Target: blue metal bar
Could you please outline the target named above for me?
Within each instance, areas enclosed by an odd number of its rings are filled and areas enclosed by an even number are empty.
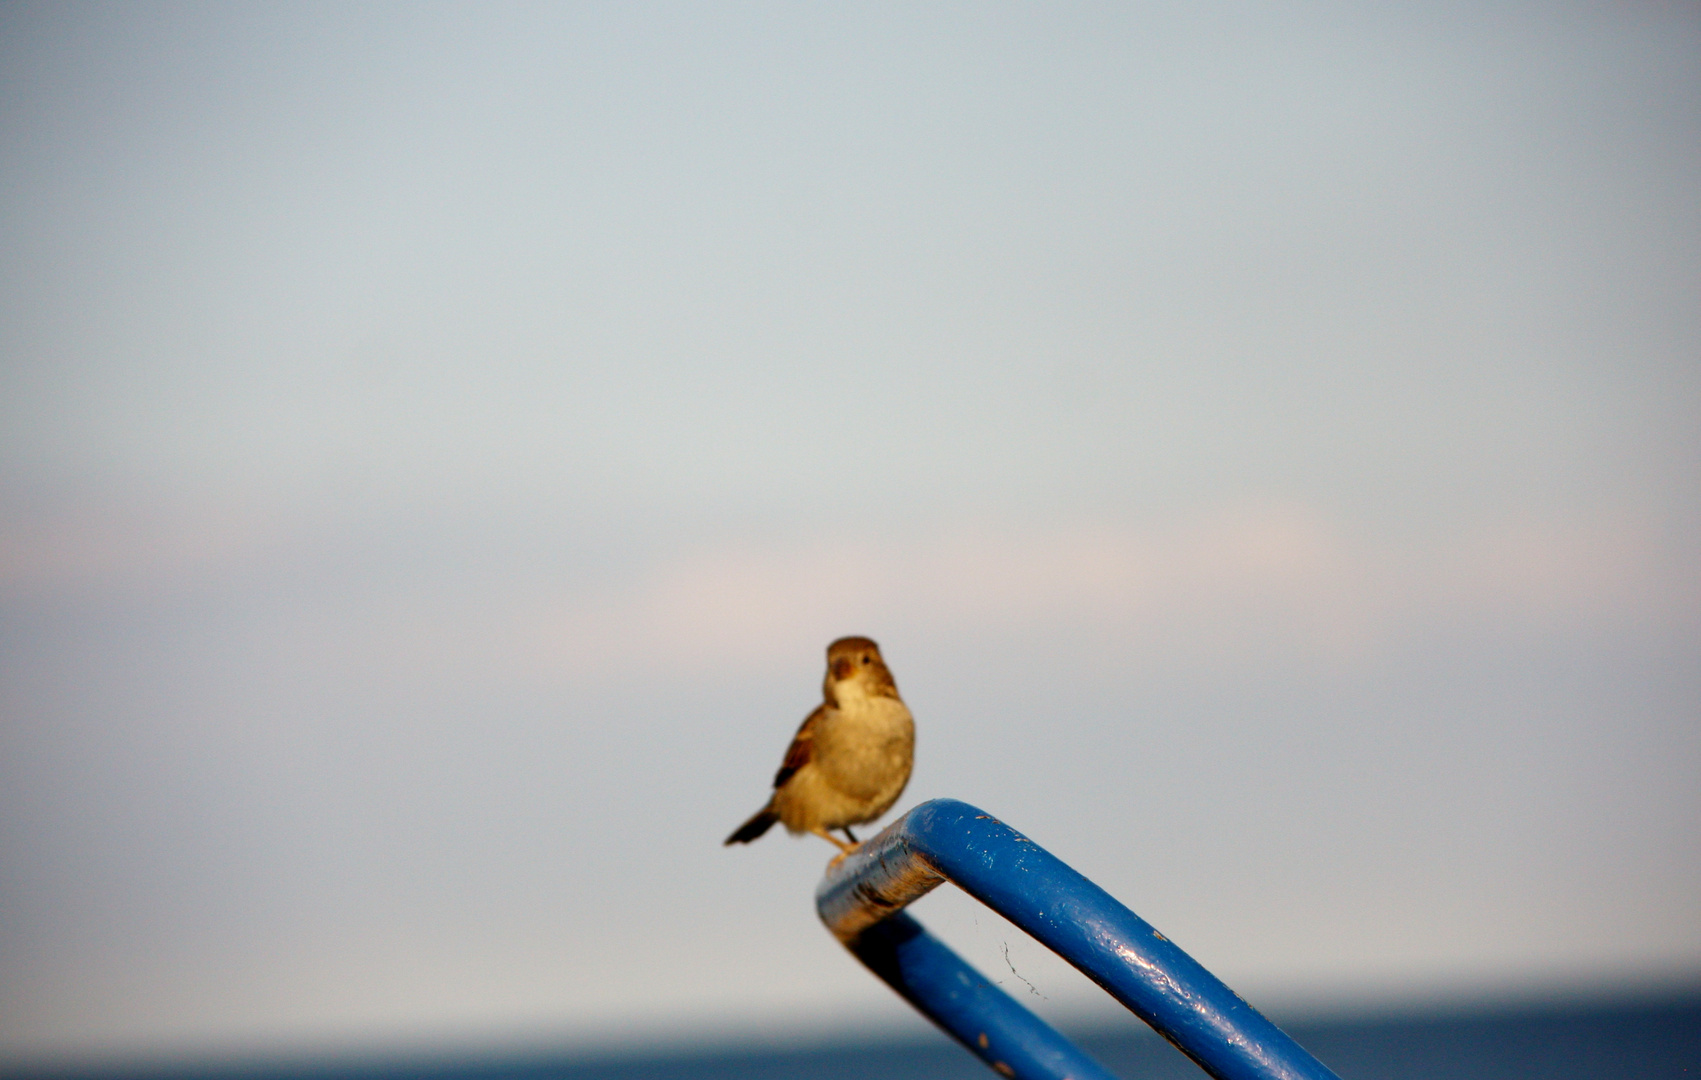
[[[906,975],[899,949],[882,943],[907,931],[876,929],[910,903],[948,879],[1072,963],[1218,1080],[1339,1080],[1334,1074],[1168,939],[1089,880],[1009,826],[965,803],[941,798],[916,807],[829,871],[817,891],[817,909],[825,925],[874,971],[970,1049],[997,1067],[978,1042],[981,1031],[991,1038],[992,1016],[977,1027],[967,1006],[944,1007],[933,981]],[[1072,1067],[1050,1071],[1039,1061],[1000,1059],[1008,1076],[1058,1078],[1067,1075],[1100,1075]],[[898,966],[902,985],[873,961]],[[950,951],[929,937],[922,950]],[[1027,1012],[1000,991],[1007,1008]],[[950,961],[971,974],[973,970],[951,953]],[[1063,1037],[1028,1015],[1054,1039]]]
[[[900,912],[865,929],[849,946],[852,952],[912,1005],[1004,1076],[1037,1080],[1118,1080],[1054,1029],[993,984],[909,916]]]

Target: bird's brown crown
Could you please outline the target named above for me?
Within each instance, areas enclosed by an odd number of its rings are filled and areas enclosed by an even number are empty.
[[[827,656],[830,661],[839,657],[853,655],[864,652],[872,653],[875,658],[879,658],[879,648],[876,642],[868,638],[854,636],[841,638],[831,643],[827,649]]]

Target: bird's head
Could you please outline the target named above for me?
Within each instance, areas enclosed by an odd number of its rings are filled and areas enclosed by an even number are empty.
[[[886,666],[875,642],[864,637],[846,637],[833,642],[827,649],[827,668],[823,691],[829,701],[842,704],[848,700],[880,696],[898,698],[898,693],[892,675]]]

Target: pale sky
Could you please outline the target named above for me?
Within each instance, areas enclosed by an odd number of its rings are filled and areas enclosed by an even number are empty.
[[[794,727],[818,699],[824,645],[845,633],[877,638],[919,723],[917,773],[899,808],[950,795],[993,811],[1096,879],[1258,1004],[1597,988],[1701,977],[1701,106],[1701,10],[1694,5],[1185,5],[53,6],[0,7],[0,1060],[339,1047],[599,1044],[705,1032],[766,1037],[920,1024],[818,926],[811,896],[830,849],[776,833],[735,851],[719,841],[758,805]],[[1079,1017],[1096,994],[960,898],[939,894],[916,910],[993,976],[1047,985],[1041,1011]]]

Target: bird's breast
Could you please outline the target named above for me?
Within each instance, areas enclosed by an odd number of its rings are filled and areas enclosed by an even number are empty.
[[[913,761],[914,725],[910,712],[898,699],[879,697],[849,703],[825,716],[815,737],[814,763],[832,785],[845,793],[870,798],[906,781]]]

